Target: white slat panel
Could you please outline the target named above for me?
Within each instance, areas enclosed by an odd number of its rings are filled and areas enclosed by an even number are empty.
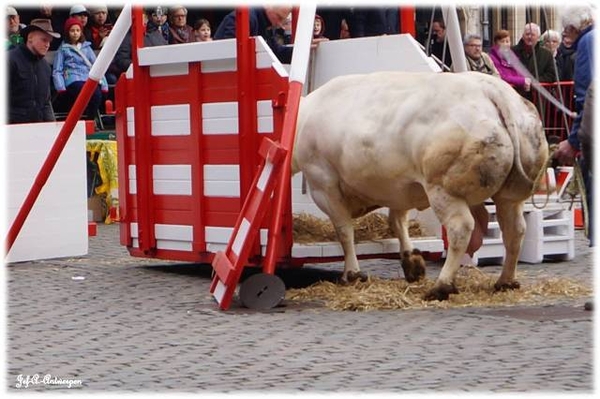
[[[137,181],[134,179],[129,179],[129,194],[137,194]]]
[[[211,165],[207,164],[203,166],[204,180],[207,181],[234,181],[239,182],[240,177],[239,172],[239,165]]]
[[[129,179],[128,177],[129,187],[129,194],[136,194],[137,192],[136,172],[136,168],[135,165],[128,165],[128,171]]]
[[[205,226],[205,241],[208,243],[227,244],[230,238],[233,231],[233,227],[217,227]]]
[[[153,119],[151,127],[152,136],[187,136],[191,134],[190,123],[189,119],[185,120],[161,121],[154,121]]]
[[[207,243],[206,248],[207,251],[217,253],[215,252],[222,251],[226,251],[227,247],[227,244],[223,244]]]
[[[217,135],[226,134],[231,135],[238,134],[238,118],[231,118],[227,119],[223,118],[219,119],[203,119],[203,125],[202,129],[204,135]]]
[[[214,103],[202,103],[202,114],[204,119],[223,118],[238,118],[238,102],[216,102]]]
[[[296,258],[315,257],[322,257],[322,247],[323,246],[319,245],[293,244],[291,256]]]
[[[193,241],[193,226],[187,225],[155,224],[155,235],[157,239],[169,240],[180,241]]]
[[[151,116],[152,120],[162,120],[166,121],[181,120],[189,119],[189,112],[190,108],[189,104],[178,104],[174,105],[169,105],[151,106]]]
[[[257,114],[259,117],[262,116],[271,116],[272,118],[273,112],[272,104],[271,100],[259,100],[261,101],[257,101]]]
[[[187,252],[192,251],[193,247],[192,242],[188,242],[168,240],[157,240],[156,245],[157,249],[166,250],[186,251]]]
[[[173,76],[184,75],[188,75],[189,71],[189,63],[175,63],[173,64],[159,64],[150,66],[149,72],[151,77]],[[167,46],[160,46],[163,47],[169,47]]]
[[[157,195],[192,195],[192,188],[191,181],[158,180],[154,179],[153,184],[153,193]]]
[[[128,107],[126,108],[127,122],[127,136],[130,137],[134,137],[135,135],[134,113],[134,108],[132,107]]]
[[[264,52],[257,52],[256,55],[256,68],[259,69],[267,69],[271,67],[273,63],[272,59],[268,53],[263,51]]]
[[[223,197],[234,198],[239,197],[240,193],[239,180],[239,165],[204,165],[204,195],[208,197]]]
[[[191,176],[192,172],[191,165],[153,165],[152,169],[153,171],[153,178],[156,180],[191,180]]]
[[[130,234],[132,238],[138,238],[139,236],[138,228],[138,224],[137,222],[133,222],[131,223],[130,224]]]
[[[229,59],[211,60],[207,61],[203,61],[201,65],[201,72],[204,73],[229,72],[236,72],[237,68],[236,58],[231,58]]]
[[[207,197],[215,197],[238,198],[240,195],[240,189],[239,182],[227,181],[204,181],[204,195]]]
[[[236,44],[235,39],[227,39],[223,40],[206,42],[197,42],[165,46],[147,47],[138,50],[139,63],[143,66],[151,65],[194,62],[211,60],[230,59],[235,59],[236,55]]]
[[[272,102],[269,100],[262,100],[257,102],[257,116],[258,118],[257,123],[257,127],[258,133],[273,133],[273,113]]]
[[[151,113],[152,125],[151,130],[153,136],[163,136],[190,135],[191,130],[189,116],[189,104],[179,104],[177,105],[151,106]]]
[[[258,118],[257,129],[258,133],[272,133],[274,129],[272,116],[270,117],[260,117]]]
[[[202,104],[203,134],[238,134],[238,102],[221,102],[219,103],[208,103]]]

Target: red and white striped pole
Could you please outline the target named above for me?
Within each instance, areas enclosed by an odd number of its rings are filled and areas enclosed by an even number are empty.
[[[77,98],[60,131],[30,190],[9,229],[5,242],[5,256],[9,253],[41,191],[48,179],[68,141],[76,124],[79,120],[93,93],[115,55],[131,23],[131,5],[125,5],[97,59],[90,71],[89,76]]]
[[[298,16],[297,31],[295,35],[294,47],[289,78],[290,83],[286,108],[282,129],[281,144],[287,151],[286,157],[282,166],[282,170],[279,176],[279,183],[275,191],[271,225],[269,229],[268,244],[263,269],[263,273],[273,274],[275,270],[281,236],[281,229],[283,221],[283,211],[290,189],[291,162],[296,130],[296,125],[300,101],[309,63],[316,6],[315,2],[301,4]]]

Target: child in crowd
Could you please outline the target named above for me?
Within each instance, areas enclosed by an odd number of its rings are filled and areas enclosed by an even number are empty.
[[[108,8],[105,6],[90,6],[89,8],[90,20],[88,24],[85,28],[84,36],[91,42],[93,50],[100,50],[104,45],[112,29],[112,24],[108,22]]]
[[[54,86],[59,95],[65,95],[69,110],[72,107],[89,75],[90,70],[96,58],[90,42],[85,40],[83,33],[83,27],[79,18],[72,17],[66,20],[64,28],[64,39],[56,53],[53,64],[53,80]],[[93,120],[97,114],[102,100],[102,92],[107,93],[108,87],[106,79],[102,78],[100,82],[100,86],[96,88],[85,110],[85,119]]]
[[[315,15],[315,17],[313,29],[313,38],[323,38],[325,29],[324,21],[322,17],[318,15]]]
[[[196,41],[212,41],[211,34],[211,28],[210,23],[207,19],[201,18],[196,21],[193,26],[194,32],[195,38],[196,36]]]
[[[169,44],[170,38],[170,32],[168,20],[168,13],[169,11],[167,7],[159,6],[147,10],[148,22],[147,20],[144,44],[146,46],[152,46],[165,45]]]

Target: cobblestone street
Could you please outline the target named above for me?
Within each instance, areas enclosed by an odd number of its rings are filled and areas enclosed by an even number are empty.
[[[583,303],[590,298],[565,299],[534,306],[358,312],[336,312],[317,305],[289,303],[266,312],[251,311],[235,303],[228,312],[219,311],[209,292],[211,266],[132,258],[118,242],[118,225],[98,225],[98,235],[90,238],[89,256],[7,265],[7,391],[68,391],[66,384],[42,382],[44,374],[62,380],[76,380],[69,391],[94,392],[198,392],[360,392],[365,393],[516,392],[593,393],[593,312],[583,311]],[[564,276],[592,285],[592,253],[581,231],[576,231],[576,258],[572,261],[520,265],[520,279]],[[281,276],[288,285],[300,286],[341,274],[341,262],[281,272]],[[361,261],[363,271],[380,276],[397,276],[398,260]],[[442,263],[429,265],[430,276],[438,273]],[[482,267],[485,272],[498,273],[499,266]],[[26,388],[26,376],[33,378]],[[32,382],[35,374],[40,376],[36,383]]]

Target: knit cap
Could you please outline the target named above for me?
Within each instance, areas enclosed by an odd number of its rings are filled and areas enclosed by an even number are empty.
[[[73,25],[77,25],[79,26],[81,30],[83,30],[83,26],[81,20],[78,18],[74,17],[70,17],[65,21],[64,28],[64,32],[67,36],[70,29]]]

